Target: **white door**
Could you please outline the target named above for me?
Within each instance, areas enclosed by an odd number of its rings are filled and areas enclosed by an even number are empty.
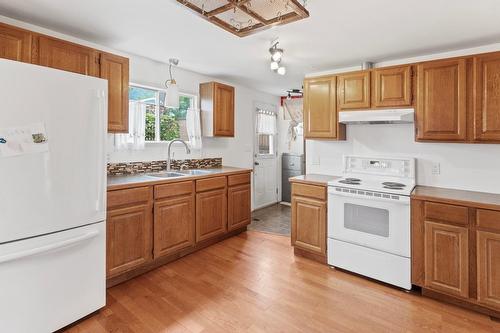
[[[256,116],[255,146],[254,163],[254,208],[256,209],[276,203],[278,200],[277,165],[277,149],[276,116],[275,112],[257,109]]]
[[[0,59],[0,98],[2,103],[0,113],[0,243],[36,236],[105,220],[106,165],[105,160],[105,143],[107,116],[107,84],[105,80],[19,62]]]

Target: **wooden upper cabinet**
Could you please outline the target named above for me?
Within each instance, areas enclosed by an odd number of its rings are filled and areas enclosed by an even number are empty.
[[[31,59],[37,64],[44,66],[85,75],[94,76],[99,76],[99,69],[98,65],[99,57],[99,51],[83,46],[61,40],[46,36],[39,36],[37,39],[38,46],[35,46],[36,59]]]
[[[412,103],[412,93],[411,66],[403,66],[399,67],[374,69],[372,72],[372,91],[373,95],[372,102],[372,107],[387,107],[410,106]]]
[[[304,83],[304,112],[305,138],[322,138],[333,139],[337,138],[337,121],[336,98],[336,77],[326,77],[322,78],[306,79]]]
[[[0,23],[0,58],[3,58],[11,60],[26,62],[31,62],[31,52],[32,34],[28,31],[16,28],[12,26]]]
[[[370,71],[364,71],[360,72],[352,73],[338,75],[338,103],[340,109],[365,109],[370,108]]]
[[[417,65],[417,75],[418,79],[417,90],[417,107],[416,111],[417,127],[417,132],[416,136],[417,140],[457,141],[465,141],[467,137],[466,129],[467,119],[466,74],[466,60],[462,58],[449,60],[442,60],[424,63]]]
[[[202,114],[202,126],[204,136],[234,137],[235,133],[234,131],[235,93],[234,87],[216,82],[200,83],[200,103]]]
[[[477,277],[478,301],[479,303],[500,311],[500,233],[494,233],[482,231],[477,231]]]
[[[171,254],[188,247],[195,245],[195,218],[194,213],[195,203],[194,194],[170,198],[155,202],[154,207],[154,258]]]
[[[475,98],[473,112],[473,132],[474,140],[481,141],[500,141],[500,52],[474,57],[474,86]]]
[[[108,132],[128,132],[129,108],[129,59],[124,57],[119,56],[106,53],[102,53],[100,57],[100,77],[108,80]]]
[[[425,273],[425,287],[446,293],[455,296],[466,298],[469,296],[469,255],[468,228],[455,226],[427,221],[424,222]]]

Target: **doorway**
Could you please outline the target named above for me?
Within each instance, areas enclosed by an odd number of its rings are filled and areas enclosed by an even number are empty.
[[[274,107],[269,106],[267,107],[256,107],[255,118],[255,131],[254,140],[255,144],[254,153],[254,209],[258,209],[264,207],[272,205],[278,201],[277,164],[277,128],[276,123],[277,115]]]

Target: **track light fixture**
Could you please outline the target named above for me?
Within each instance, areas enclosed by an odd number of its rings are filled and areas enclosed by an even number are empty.
[[[283,57],[284,51],[283,49],[278,47],[279,42],[280,41],[276,40],[271,43],[272,44],[269,50],[269,51],[271,55],[271,60],[270,69],[280,75],[285,75],[286,73],[286,69],[281,63]]]

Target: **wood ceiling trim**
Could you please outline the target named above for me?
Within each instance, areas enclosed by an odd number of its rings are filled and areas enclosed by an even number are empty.
[[[252,0],[225,0],[229,3],[220,7],[207,12],[193,4],[188,0],[177,0],[177,2],[192,10],[197,14],[206,20],[239,37],[244,37],[257,32],[265,30],[273,26],[282,25],[303,19],[309,17],[309,12],[296,0],[289,0],[289,5],[293,12],[288,13],[280,17],[275,17],[269,20],[266,19],[254,11],[246,4]],[[257,21],[258,23],[254,24],[251,26],[239,29],[215,16],[237,8]]]

